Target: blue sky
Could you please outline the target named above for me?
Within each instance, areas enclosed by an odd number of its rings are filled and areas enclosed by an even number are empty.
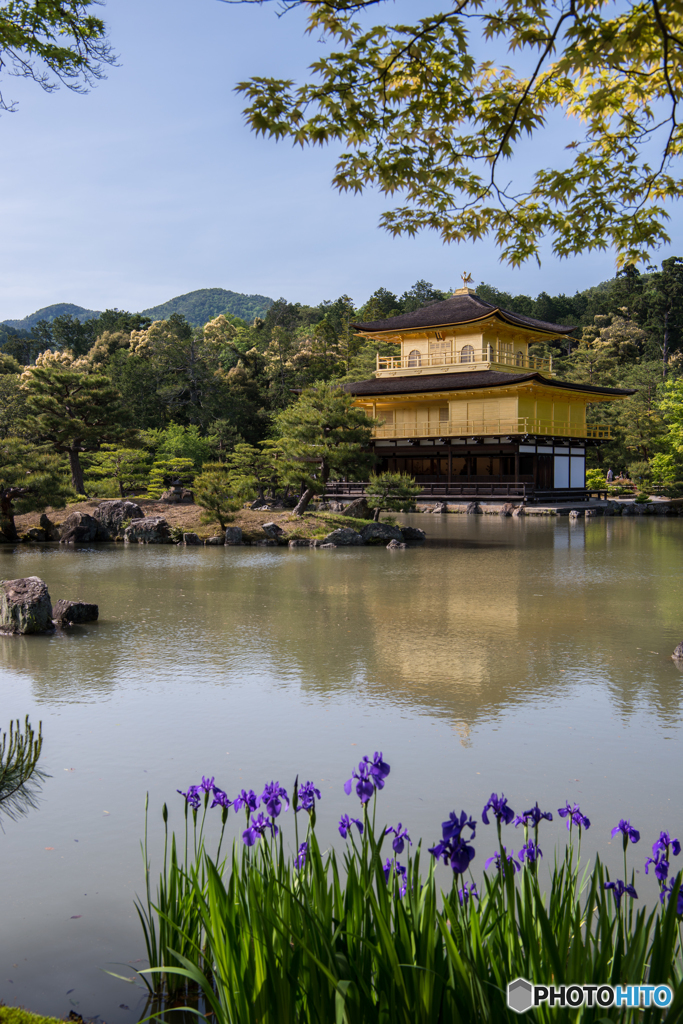
[[[614,276],[612,255],[593,254],[562,262],[552,259],[514,271],[499,262],[493,243],[444,247],[436,235],[426,233],[415,239],[393,239],[377,227],[379,215],[389,204],[381,195],[341,196],[330,187],[334,151],[304,151],[253,136],[242,121],[243,100],[232,91],[236,82],[260,73],[300,79],[322,44],[304,34],[305,19],[299,11],[278,19],[274,3],[246,7],[206,0],[110,0],[102,10],[121,64],[86,97],[63,90],[49,96],[31,83],[5,78],[4,95],[19,101],[19,112],[0,117],[3,158],[0,202],[4,238],[0,253],[0,319],[19,318],[53,302],[68,301],[90,308],[143,309],[193,289],[214,286],[312,303],[349,293],[359,304],[380,285],[400,293],[421,277],[443,288],[455,286],[464,270],[500,288],[528,293],[574,291]],[[677,246],[657,254],[657,260],[683,251],[683,240],[675,218],[670,229]]]

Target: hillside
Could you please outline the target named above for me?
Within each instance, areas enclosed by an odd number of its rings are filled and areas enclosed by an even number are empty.
[[[222,313],[230,313],[250,322],[257,316],[263,316],[273,303],[273,299],[260,295],[248,295],[219,288],[207,288],[197,290],[174,298],[165,303],[141,311],[143,315],[148,316],[155,320],[167,319],[172,313],[182,313],[193,326],[200,326]]]
[[[71,303],[56,303],[42,308],[20,320],[5,320],[2,324],[15,329],[29,331],[33,329],[40,320],[46,320],[50,322],[57,316],[69,314],[82,322],[100,317],[100,311],[90,310]]]

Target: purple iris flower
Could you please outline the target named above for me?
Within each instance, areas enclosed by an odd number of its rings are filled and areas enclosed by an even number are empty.
[[[294,864],[297,869],[301,870],[305,865],[308,852],[308,842],[303,842],[299,848],[298,855],[295,859]]]
[[[399,821],[397,828],[389,828],[386,830],[386,834],[393,833],[395,837],[392,842],[392,847],[395,853],[402,853],[404,849],[406,840],[412,846],[412,842],[406,829],[402,829],[402,825]]]
[[[190,786],[187,792],[182,792],[181,790],[177,790],[178,793],[184,797],[188,805],[197,810],[201,805],[201,786]]]
[[[275,818],[281,813],[283,799],[286,805],[286,811],[289,807],[289,800],[285,789],[277,782],[272,782],[266,785],[263,792],[260,797],[260,801],[266,808],[270,817]]]
[[[471,831],[471,835],[468,838],[469,842],[475,838],[476,822],[463,811],[462,811],[459,817],[454,811],[450,813],[448,821],[442,823],[442,835],[444,840],[454,839],[459,837],[464,827],[468,827]]]
[[[622,833],[624,837],[624,847],[630,838],[632,843],[637,843],[640,839],[640,832],[630,825],[630,821],[621,819],[618,825],[611,830],[612,837],[615,837],[618,833]]]
[[[472,818],[467,816],[466,812],[462,811],[459,817],[455,812],[451,812],[448,820],[442,823],[442,840],[429,850],[437,860],[443,858],[444,864],[450,865],[454,873],[463,873],[468,867],[475,854],[474,848],[469,844],[475,835],[476,823]],[[465,827],[470,828],[471,834],[466,840],[462,833]]]
[[[341,816],[338,827],[339,832],[342,838],[346,839],[348,834],[351,830],[351,825],[354,824],[356,825],[360,834],[363,834],[364,827],[363,823],[358,819],[351,818],[345,814]]]
[[[353,769],[352,776],[344,785],[345,794],[350,795],[353,782],[356,778],[356,791],[361,803],[367,803],[373,795],[375,791],[373,780],[370,775],[369,768],[366,759],[358,763],[358,770]]]
[[[671,845],[673,855],[678,856],[681,851],[681,846],[680,841],[676,838],[672,839],[667,831],[662,831],[658,839],[653,845],[652,849],[654,857],[659,851],[668,856],[668,849]]]
[[[528,864],[533,864],[537,862],[537,860],[543,856],[542,851],[533,841],[530,841],[522,847],[519,852],[519,857],[522,862],[526,859]]]
[[[321,800],[321,792],[315,787],[313,782],[308,781],[298,788],[298,795],[299,805],[296,809],[297,812],[302,809],[310,813],[313,809],[315,804],[315,799]]]
[[[389,884],[392,871],[393,870],[400,886],[399,891],[401,897],[405,896],[407,889],[407,868],[399,863],[396,859],[392,861],[389,857],[383,866],[383,870],[387,884]]]
[[[502,822],[507,825],[513,820],[515,816],[514,812],[508,805],[507,798],[501,793],[500,798],[496,793],[492,793],[489,800],[483,809],[482,814],[482,820],[485,824],[489,824],[488,811],[492,811],[497,820],[498,824]]]
[[[565,808],[558,808],[558,813],[560,817],[567,818],[567,829],[569,830],[572,824],[576,825],[580,828],[590,829],[590,820],[585,816],[581,812],[579,805],[575,803],[572,807],[567,800]]]
[[[213,788],[213,801],[210,807],[220,806],[226,810],[231,806],[231,802],[227,796],[227,794],[215,785]]]
[[[233,805],[235,811],[239,811],[242,807],[246,808],[248,814],[255,812],[259,805],[260,799],[252,789],[248,792],[243,789],[234,800]]]
[[[213,790],[215,781],[214,777],[208,778],[202,776],[202,780],[199,788],[207,794],[209,794]]]
[[[554,820],[551,812],[542,812],[537,802],[534,808],[524,811],[522,815],[517,817],[514,822],[515,827],[518,827],[520,824],[526,827],[533,825],[535,827],[539,826],[540,821],[544,819],[550,821]]]
[[[521,867],[520,863],[515,858],[514,851],[511,851],[509,855],[506,849],[503,845],[503,851],[508,865],[512,866],[514,872],[520,871]],[[488,869],[491,864],[495,863],[496,868],[499,872],[501,869],[501,860],[500,851],[499,851],[485,861],[485,869]]]
[[[617,909],[619,910],[623,895],[626,894],[634,898],[639,898],[633,885],[625,885],[621,879],[618,879],[614,882],[604,882],[604,890],[612,890]]]
[[[241,835],[246,846],[253,846],[258,840],[264,836],[267,829],[271,829],[271,835],[278,835],[278,829],[276,825],[262,814],[264,813],[260,813],[251,819],[250,826]]]
[[[464,882],[462,888],[458,890],[458,897],[461,905],[466,905],[470,899],[480,899],[476,886],[476,883],[472,883]]]
[[[382,752],[375,752],[372,762],[367,756],[363,759],[368,765],[368,770],[376,788],[381,791],[385,783],[386,779],[390,773],[390,766],[383,761],[383,756]]]
[[[665,856],[664,852],[658,851],[654,857],[649,857],[645,863],[645,873],[649,874],[649,865],[653,865],[654,869],[654,873],[657,879],[660,883],[664,882],[668,877],[669,863]]]

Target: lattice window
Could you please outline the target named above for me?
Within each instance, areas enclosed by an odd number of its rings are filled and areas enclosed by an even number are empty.
[[[444,423],[448,423],[449,419],[449,407],[440,407],[439,410],[439,422],[443,424]]]
[[[421,365],[421,354],[419,350],[414,350],[409,353],[408,360],[408,367],[416,367]]]
[[[471,345],[464,345],[461,351],[460,358],[460,363],[465,363],[474,362],[474,347]]]

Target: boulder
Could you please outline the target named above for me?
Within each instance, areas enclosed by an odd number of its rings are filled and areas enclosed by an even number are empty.
[[[635,515],[635,505],[632,503],[624,503],[622,511],[622,515]]]
[[[342,513],[343,515],[361,519],[373,519],[374,514],[373,510],[369,508],[366,497],[362,496],[352,501],[343,508]]]
[[[44,542],[48,539],[46,531],[39,527],[35,527],[28,530],[25,535],[25,539],[32,542]]]
[[[411,543],[416,542],[424,542],[426,538],[426,534],[425,531],[414,527],[400,527],[400,531],[402,536],[403,541]]]
[[[52,541],[59,541],[60,537],[60,528],[49,519],[47,515],[43,513],[40,518],[40,526],[46,533],[47,540]]]
[[[513,509],[512,516],[515,517],[522,517],[526,515],[526,511],[524,506],[520,504]]]
[[[386,546],[388,550],[393,550],[406,549],[407,547],[406,542],[399,542],[395,539],[392,539]]]
[[[183,539],[182,543],[186,546],[198,546],[203,545],[203,542],[197,534],[192,532],[184,532],[183,535]]]
[[[52,605],[46,583],[37,576],[0,581],[0,633],[34,634],[50,631],[54,628],[52,621]]]
[[[60,544],[88,543],[96,540],[99,528],[97,520],[88,514],[81,512],[72,512],[60,526]]]
[[[506,517],[511,516],[513,511],[514,507],[511,503],[506,503],[499,508],[498,514],[502,517]]]
[[[444,514],[448,512],[448,505],[444,502],[436,502],[432,510],[432,514]],[[479,513],[482,510],[478,509]]]
[[[478,502],[474,501],[467,504],[465,511],[467,515],[479,515],[483,514],[480,506]]]
[[[325,546],[329,544],[336,546],[353,546],[362,545],[364,541],[361,534],[350,528],[337,528],[325,537],[323,543]]]
[[[669,504],[665,502],[659,502],[652,505],[654,513],[658,515],[668,515],[670,510]]]
[[[266,539],[260,539],[253,542],[256,546],[277,546],[277,541],[271,538]]]
[[[675,649],[671,657],[673,660],[683,662],[683,640]]]
[[[270,539],[277,539],[283,535],[285,531],[277,524],[273,522],[269,522],[262,525],[263,530]]]
[[[598,511],[595,509],[586,509],[584,514],[586,518],[592,517],[596,517],[598,515]]]
[[[253,510],[257,510],[266,507],[270,504],[265,498],[258,498],[248,507]]]
[[[170,531],[167,521],[162,517],[149,517],[134,520],[124,531],[124,543],[131,543],[150,544],[171,543]]]
[[[296,538],[290,540],[288,545],[290,549],[295,548],[311,548],[311,542],[309,539],[301,538]]]
[[[362,528],[360,532],[360,536],[365,543],[385,543],[391,540],[401,543],[404,539],[400,528],[387,523],[377,522],[372,522]]]
[[[61,623],[80,624],[90,622],[97,621],[99,612],[98,605],[79,601],[73,601],[60,599],[54,607],[52,615],[54,621]]]
[[[237,546],[242,545],[243,541],[242,534],[242,529],[239,527],[227,527],[225,531],[225,545],[230,546]]]
[[[336,549],[337,545],[334,543],[319,542],[312,545],[321,549]]]
[[[222,546],[225,545],[225,539],[223,534],[218,534],[220,535],[215,535],[206,539],[205,544],[208,545]]]
[[[123,500],[111,500],[101,502],[92,514],[98,525],[97,540],[112,540],[122,535],[124,528],[122,524],[134,520],[144,518],[144,514],[139,505],[131,501]]]

